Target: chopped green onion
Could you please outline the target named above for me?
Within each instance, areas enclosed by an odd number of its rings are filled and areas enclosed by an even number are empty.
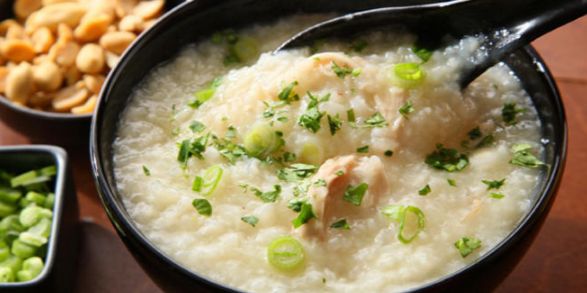
[[[376,112],[366,120],[365,119],[364,127],[377,128],[379,128],[384,127],[388,125],[383,116],[378,112]]]
[[[418,191],[419,195],[424,196],[430,193],[431,191],[431,189],[428,183],[427,185]]]
[[[433,53],[433,52],[429,50],[422,47],[416,46],[415,45],[412,49],[412,52],[418,56],[423,62],[427,62],[431,57]]]
[[[317,218],[313,211],[312,206],[312,205],[304,201],[303,200],[300,204],[300,210],[298,216],[293,220],[292,221],[293,227],[297,229],[298,228],[306,223],[313,218]]]
[[[344,200],[356,206],[360,206],[362,202],[362,200],[368,188],[368,184],[366,183],[362,183],[356,186],[349,185],[346,189],[343,196],[343,200]]]
[[[464,169],[469,163],[468,157],[464,154],[459,154],[457,150],[453,149],[444,148],[442,144],[436,144],[436,150],[427,156],[425,162],[432,167],[438,169],[444,170],[449,172],[460,171]]]
[[[391,205],[386,207],[382,211],[383,215],[399,223],[399,230],[397,236],[399,241],[405,244],[412,242],[425,227],[425,217],[423,212],[418,208],[414,206],[408,205],[405,206],[401,205]],[[404,231],[407,227],[408,226],[411,231],[410,235],[404,235]],[[417,218],[411,221],[408,218],[410,213]]]
[[[199,133],[206,129],[206,126],[202,123],[198,121],[193,121],[190,125],[189,127],[192,132],[195,133]]]
[[[14,204],[18,202],[18,201],[22,196],[22,192],[21,192],[17,189],[16,189],[5,187],[0,186],[0,201],[1,201]]]
[[[309,177],[316,172],[317,168],[316,166],[307,164],[301,164],[292,164],[290,167],[278,170],[277,174],[279,179],[289,182],[294,182],[302,180]]]
[[[290,236],[284,236],[276,239],[271,242],[268,247],[267,254],[268,262],[277,269],[284,271],[291,271],[297,269],[304,263],[305,255],[303,247],[297,240]]]
[[[14,177],[10,180],[10,184],[12,188],[19,187],[25,187],[33,185],[50,181],[52,176],[56,175],[56,166],[47,166],[49,167],[42,168],[38,170],[34,170],[26,172]]]
[[[414,112],[414,110],[412,102],[409,99],[405,104],[400,107],[398,111],[404,118],[408,118],[408,115],[413,112]]]
[[[454,245],[459,251],[459,252],[463,258],[467,256],[473,252],[475,250],[481,247],[481,241],[478,239],[471,237],[463,237],[454,243]]]
[[[528,144],[517,144],[512,147],[513,156],[510,162],[511,164],[530,168],[537,168],[546,164],[538,159],[531,153],[532,149],[532,146]]]
[[[38,223],[42,218],[46,218],[51,219],[53,214],[51,210],[43,208],[33,205],[27,207],[22,210],[19,216],[20,223],[26,227],[30,227]]]
[[[337,229],[350,230],[350,226],[347,221],[346,219],[341,219],[337,221],[336,221],[330,225],[330,229],[331,228]]]
[[[3,283],[15,282],[14,281],[15,279],[13,271],[10,268],[6,267],[0,267],[0,284]]]
[[[364,145],[366,146],[362,146],[356,149],[356,152],[359,153],[368,153],[369,151],[369,145]]]
[[[492,193],[491,192],[490,197],[496,199],[501,199],[505,197],[505,195],[500,193]]]
[[[453,179],[449,179],[451,178],[447,179],[448,184],[451,186],[456,187],[457,185],[456,186],[456,181]]]
[[[213,165],[205,170],[203,176],[196,176],[193,182],[192,186],[192,190],[196,191],[205,196],[212,194],[217,187],[222,177],[223,173],[223,169],[218,165]]]
[[[213,97],[217,89],[221,84],[222,80],[221,78],[216,78],[209,84],[207,88],[201,90],[196,92],[194,95],[194,99],[187,104],[192,108],[197,109],[204,103],[209,100]]]
[[[244,142],[244,146],[249,156],[261,159],[265,158],[274,152],[280,149],[285,143],[282,137],[276,133],[276,131],[270,127],[264,124],[259,124],[252,129],[245,135]]]
[[[306,163],[316,165],[320,165],[322,161],[323,157],[323,152],[319,145],[309,142],[310,143],[305,143],[302,147],[302,149],[298,157],[299,157],[300,161]]]
[[[11,251],[12,254],[23,259],[31,257],[35,255],[36,251],[36,247],[25,243],[17,239],[13,241]]]
[[[247,62],[254,59],[259,56],[259,51],[260,53],[258,42],[254,39],[250,37],[239,37],[238,41],[234,45],[232,49],[234,53],[240,62]]]
[[[18,281],[23,282],[29,281],[33,279],[39,275],[42,271],[44,267],[44,264],[41,258],[37,257],[31,257],[23,261],[22,270],[17,272],[17,277]]]
[[[412,88],[422,83],[425,77],[425,72],[421,69],[419,64],[415,63],[401,63],[395,65],[393,69],[392,81],[398,86],[404,88]]]
[[[386,150],[384,153],[385,156],[389,157],[393,156],[393,151],[391,150]]]
[[[143,172],[145,176],[150,176],[151,174],[151,173],[147,166],[143,165],[142,168]]]
[[[199,214],[205,216],[211,216],[212,212],[212,207],[209,201],[205,199],[194,199],[192,202],[192,206],[196,209]]]
[[[342,67],[340,67],[337,63],[333,61],[332,63],[332,67],[331,68],[336,75],[341,79],[343,79],[348,75],[358,76],[360,73],[360,71],[356,71],[352,68],[346,65]]]
[[[256,216],[254,216],[250,215],[252,216],[247,216],[241,217],[241,220],[246,223],[252,226],[253,227],[255,227],[259,220]]]
[[[357,122],[356,121],[355,112],[354,114],[354,109],[350,108],[352,109],[347,110],[347,118],[348,122],[353,123]]]
[[[296,80],[288,85],[284,88],[282,90],[278,95],[279,100],[286,102],[284,103],[289,103],[293,101],[297,101],[300,99],[298,94],[296,94],[293,90],[293,88],[299,84]]]

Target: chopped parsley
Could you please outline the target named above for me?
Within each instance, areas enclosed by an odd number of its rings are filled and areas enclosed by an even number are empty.
[[[320,121],[325,114],[319,110],[319,105],[320,103],[328,101],[330,97],[330,94],[326,94],[320,98],[315,97],[308,91],[308,96],[310,101],[305,112],[299,117],[298,124],[314,133],[315,133],[321,128]]]
[[[288,205],[287,207],[295,212],[300,212],[302,207],[302,203],[306,201],[303,200],[298,198],[293,198],[295,199],[291,199],[288,203]]]
[[[253,227],[255,227],[259,220],[256,216],[254,216],[250,215],[252,216],[247,216],[241,217],[241,220],[246,223],[252,226]]]
[[[293,220],[292,221],[294,228],[298,228],[313,218],[317,218],[312,209],[312,205],[304,201],[300,203],[300,208],[298,216]]]
[[[468,132],[468,134],[467,134],[470,140],[475,140],[481,137],[482,135],[482,133],[479,127],[476,127]]]
[[[293,91],[294,87],[298,85],[298,81],[294,81],[288,85],[284,88],[282,90],[278,95],[279,100],[289,104],[290,102],[294,101],[298,101],[300,98],[298,94],[297,94]]]
[[[336,62],[332,61],[332,66],[331,68],[336,75],[341,79],[344,79],[347,75],[351,75],[354,77],[358,77],[356,76],[360,75],[361,71],[360,69],[354,69],[345,65],[346,66],[340,67]]]
[[[342,121],[340,119],[338,114],[336,114],[336,116],[327,115],[327,119],[331,135],[335,135],[336,132],[341,129],[342,125]]]
[[[442,144],[436,144],[436,150],[427,156],[425,162],[430,166],[437,169],[444,170],[449,172],[460,171],[466,167],[469,162],[468,157],[464,154],[459,154],[457,150],[453,149],[444,148]]]
[[[194,109],[198,109],[202,104],[211,99],[214,95],[217,89],[221,84],[222,83],[222,79],[223,78],[219,77],[213,80],[206,88],[196,92],[194,95],[194,99],[188,103],[189,106]]]
[[[309,177],[314,174],[317,169],[317,167],[313,165],[305,164],[297,163],[299,164],[293,164],[287,168],[282,169],[278,170],[277,175],[279,179],[289,182],[294,182],[302,180]]]
[[[212,207],[209,201],[205,199],[194,199],[192,202],[192,206],[196,209],[199,214],[205,216],[210,216],[212,213]]]
[[[526,167],[533,168],[537,168],[546,164],[538,159],[531,153],[532,147],[528,144],[515,144],[512,148],[513,155],[510,161],[511,164]]]
[[[395,153],[391,150],[386,150],[384,153],[385,156],[389,157],[393,156],[393,153]]]
[[[492,193],[491,192],[490,197],[496,199],[501,199],[505,197],[505,195],[500,193]]]
[[[356,121],[355,112],[354,114],[354,109],[350,108],[352,109],[347,110],[347,119],[349,123],[355,123]]]
[[[337,229],[350,230],[350,226],[347,221],[346,219],[341,219],[337,221],[336,221],[330,225],[330,229],[331,228]]]
[[[362,202],[362,200],[368,188],[368,184],[366,183],[362,183],[356,186],[349,185],[346,189],[343,196],[343,200],[344,200],[356,206],[360,206]]]
[[[364,40],[360,39],[352,42],[350,48],[353,51],[359,53],[363,51],[368,45],[368,43]]]
[[[285,110],[279,110],[279,108],[281,108],[288,104],[286,103],[288,102],[282,101],[274,102],[270,103],[263,101],[266,107],[265,111],[262,114],[263,117],[267,119],[271,119],[272,120],[270,124],[273,125],[274,121],[283,122],[288,122],[288,117],[284,114],[288,112]]]
[[[451,178],[447,179],[448,184],[451,186],[456,187],[457,185],[456,186],[456,181],[453,179],[449,179]]]
[[[502,109],[502,118],[506,125],[515,125],[517,122],[517,114],[522,113],[526,110],[522,108],[517,108],[517,107],[516,103],[505,103]]]
[[[362,146],[356,149],[357,153],[368,153],[369,151],[369,145],[364,145],[366,146]]]
[[[423,63],[427,62],[431,57],[433,53],[433,52],[429,50],[422,47],[416,46],[414,46],[411,51],[421,59]]]
[[[150,170],[144,165],[142,167],[143,172],[145,176],[150,176],[151,174]]]
[[[400,107],[398,111],[404,118],[408,118],[408,115],[413,112],[414,112],[413,104],[409,99],[405,104]]]
[[[463,258],[469,255],[475,250],[481,247],[481,242],[480,240],[473,237],[463,237],[454,243],[454,245],[458,250],[460,254]]]
[[[342,170],[338,170],[335,174],[335,175],[340,176],[344,175],[346,173]]]
[[[487,189],[488,190],[494,189],[498,189],[502,186],[504,185],[506,178],[499,180],[482,180],[482,183],[486,184],[488,186]]]
[[[281,186],[279,185],[274,185],[273,190],[265,192],[262,191],[257,188],[249,186],[245,184],[240,186],[245,190],[245,192],[250,189],[254,194],[257,197],[266,203],[275,202],[278,198],[281,192]]]
[[[237,160],[243,157],[247,156],[247,150],[241,145],[234,143],[231,140],[213,137],[213,143],[216,148],[223,157],[227,159],[230,163],[234,164]]]
[[[427,185],[418,191],[418,194],[422,196],[425,196],[431,192],[431,189],[428,183]]]
[[[210,135],[211,134],[207,134],[192,140],[183,140],[179,145],[179,151],[177,159],[181,164],[185,168],[189,159],[193,156],[197,157],[198,159],[203,160],[204,158],[202,154],[206,149]]]
[[[384,127],[388,125],[383,116],[378,112],[376,112],[366,120],[365,119],[364,126],[364,127],[375,128],[379,128]]]
[[[195,133],[199,133],[206,129],[206,126],[202,123],[198,121],[193,121],[190,125],[189,127],[192,132]]]

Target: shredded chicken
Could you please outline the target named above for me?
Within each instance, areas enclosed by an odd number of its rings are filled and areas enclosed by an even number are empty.
[[[311,186],[308,192],[310,201],[317,219],[313,219],[298,229],[299,233],[304,237],[317,237],[320,239],[324,239],[333,220],[340,218],[349,218],[375,206],[379,198],[383,195],[388,192],[388,184],[385,175],[383,163],[377,156],[363,157],[355,155],[348,155],[334,158],[327,160],[313,177],[312,182],[321,179],[326,182],[326,186]],[[356,206],[343,200],[343,196],[347,188],[351,185],[355,186],[362,183],[368,183],[368,188],[360,206]]]

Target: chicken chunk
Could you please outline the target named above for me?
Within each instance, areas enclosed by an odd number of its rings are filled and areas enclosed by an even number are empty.
[[[370,211],[377,203],[379,198],[389,191],[383,163],[377,156],[363,157],[355,155],[348,155],[334,158],[327,160],[319,169],[312,179],[312,183],[320,179],[325,181],[325,186],[311,186],[308,192],[308,200],[312,205],[315,214],[317,218],[310,221],[297,230],[304,238],[316,237],[323,240],[327,234],[327,230],[333,220],[343,217],[348,219],[360,217],[360,215]],[[343,197],[345,192],[350,185],[355,186],[363,183],[368,184],[367,192],[363,198],[360,206],[356,206],[344,200]]]

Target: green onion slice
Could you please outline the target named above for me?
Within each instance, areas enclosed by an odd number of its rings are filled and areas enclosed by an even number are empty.
[[[223,173],[223,169],[218,165],[213,165],[204,171],[203,177],[197,176],[194,180],[192,187],[193,190],[205,196],[212,194],[217,187],[222,177]]]
[[[422,83],[425,77],[425,72],[421,68],[419,64],[415,63],[401,63],[395,65],[393,69],[393,76],[392,81],[398,86],[404,88],[412,88]]]
[[[291,271],[296,269],[303,265],[305,257],[305,253],[303,248],[299,241],[290,236],[284,236],[274,240],[269,244],[267,252],[268,262],[274,267],[283,271]]]
[[[397,236],[398,240],[403,243],[407,244],[414,240],[425,226],[425,216],[423,212],[418,208],[414,206],[408,205],[391,205],[386,207],[382,209],[382,214],[391,219],[399,223],[399,230]],[[403,231],[407,229],[412,231]]]

